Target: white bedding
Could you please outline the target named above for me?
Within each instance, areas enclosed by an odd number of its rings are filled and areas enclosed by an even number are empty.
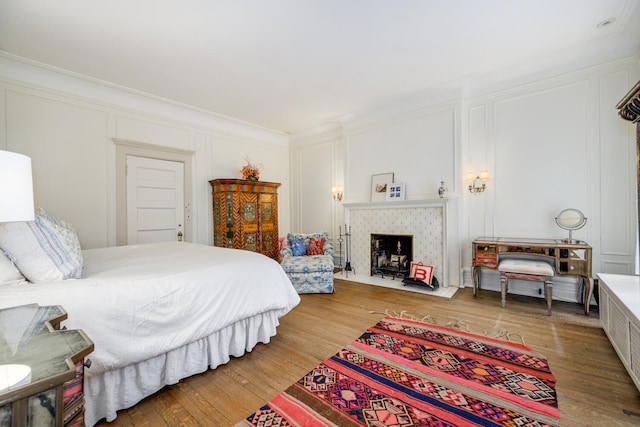
[[[185,243],[166,242],[152,244],[85,250],[82,278],[42,284],[22,283],[0,287],[0,308],[32,303],[43,305],[60,305],[70,314],[64,324],[70,329],[82,329],[94,342],[96,348],[90,356],[92,364],[85,372],[87,405],[86,416],[87,425],[92,425],[101,418],[113,419],[117,410],[133,405],[142,398],[186,376],[226,362],[229,355],[237,356],[250,349],[258,342],[267,342],[274,334],[278,319],[298,304],[300,299],[283,270],[274,260],[252,252]],[[150,371],[149,380],[127,386],[136,377],[146,378],[148,370],[153,371],[161,369],[161,375]]]

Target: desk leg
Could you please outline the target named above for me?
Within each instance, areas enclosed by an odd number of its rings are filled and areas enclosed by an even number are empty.
[[[584,311],[585,315],[589,316],[589,305],[592,293],[591,280],[589,277],[584,276],[582,277],[583,281],[583,288],[584,296],[583,294],[584,307]]]
[[[472,269],[473,292],[474,297],[476,297],[480,286],[479,279],[480,267],[478,266],[473,266]]]

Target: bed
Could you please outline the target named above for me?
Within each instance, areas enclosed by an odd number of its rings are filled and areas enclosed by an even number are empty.
[[[43,305],[60,305],[68,312],[67,329],[83,329],[95,344],[95,350],[89,357],[92,363],[85,371],[85,422],[89,427],[105,417],[107,421],[115,420],[118,410],[130,407],[169,384],[175,384],[181,379],[216,367],[250,350],[259,343],[267,343],[275,334],[280,318],[296,306],[300,299],[278,262],[257,253],[187,243],[165,242],[149,244],[85,250],[81,252],[83,266],[80,277],[36,283],[20,279],[0,286],[0,308],[32,303]]]

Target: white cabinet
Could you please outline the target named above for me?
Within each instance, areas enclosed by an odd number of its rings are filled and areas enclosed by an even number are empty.
[[[601,324],[605,332],[636,386],[640,391],[640,276],[634,276],[603,274],[598,274],[600,299],[599,303]]]

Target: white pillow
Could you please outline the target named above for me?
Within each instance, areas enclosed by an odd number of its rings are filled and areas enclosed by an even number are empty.
[[[77,237],[72,229],[58,224],[48,219],[46,214],[41,211],[36,216],[34,221],[24,222],[16,222],[0,224],[0,247],[14,260],[17,267],[28,280],[35,283],[47,282],[80,277],[83,265],[82,254],[80,250]]]
[[[5,254],[0,251],[0,286],[13,283],[24,280],[24,277],[18,269]]]

